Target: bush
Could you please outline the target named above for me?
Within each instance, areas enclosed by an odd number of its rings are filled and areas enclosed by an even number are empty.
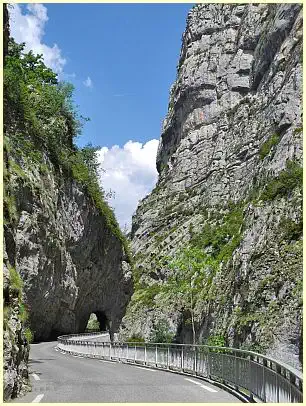
[[[132,335],[133,336],[129,338],[125,341],[128,343],[144,343],[145,341],[143,337],[142,336]]]
[[[273,146],[277,145],[279,143],[280,139],[280,135],[276,134],[273,134],[261,147],[259,151],[259,155],[261,160],[263,160],[270,152]]]
[[[268,182],[260,196],[261,200],[267,201],[272,200],[278,196],[283,197],[287,196],[291,192],[298,186],[302,191],[303,179],[303,169],[297,162],[293,161],[287,161],[287,166],[285,170],[281,171],[277,178],[273,179]]]
[[[215,335],[213,336],[209,336],[207,339],[205,344],[211,346],[216,346],[225,347],[226,345],[226,341],[224,336],[220,335]]]
[[[26,339],[29,344],[33,342],[34,336],[31,330],[29,329],[31,328],[26,328],[24,332],[25,337]]]
[[[18,296],[21,301],[22,295],[23,282],[18,272],[13,267],[9,267],[10,281],[10,285],[11,289],[18,291]]]
[[[174,333],[171,332],[169,324],[166,320],[162,320],[157,322],[157,323],[153,328],[150,335],[149,342],[154,343],[170,343],[172,342],[174,337]]]
[[[290,219],[283,218],[280,222],[280,226],[282,233],[283,231],[284,236],[287,241],[298,240],[302,237],[303,233],[303,221],[301,220],[296,223],[296,222]]]

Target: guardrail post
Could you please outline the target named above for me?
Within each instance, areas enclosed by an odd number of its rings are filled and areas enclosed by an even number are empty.
[[[294,386],[296,386],[296,382],[295,382],[296,380],[294,375],[290,372],[289,374],[290,384],[290,399],[291,397],[290,401],[293,402],[294,402],[293,389]]]
[[[146,349],[146,343],[144,346],[144,365],[146,365],[147,352]]]
[[[278,365],[276,365],[276,379],[277,395],[277,401],[279,404],[279,381],[278,376],[281,375],[281,367]]]
[[[158,360],[157,353],[157,344],[155,347],[155,364],[157,368],[157,358]]]
[[[183,372],[184,369],[184,347],[182,347],[181,352],[181,368]]]
[[[167,347],[167,369],[170,369],[170,353],[169,344]]]
[[[135,350],[134,353],[134,363],[136,363],[136,344],[134,350]]]
[[[262,371],[263,369],[263,374],[264,390],[264,398],[263,400],[266,404],[266,392],[265,377],[265,369],[267,366],[267,360],[263,358],[263,366]]]
[[[207,367],[208,377],[210,380],[211,376],[211,363],[210,350],[208,347],[207,356]]]
[[[194,367],[195,375],[197,375],[197,347],[195,347],[194,350]]]

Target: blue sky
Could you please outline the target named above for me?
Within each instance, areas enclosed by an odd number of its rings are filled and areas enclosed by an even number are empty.
[[[181,36],[185,28],[186,16],[191,4],[46,4],[49,20],[45,27],[45,43],[57,43],[67,61],[64,70],[71,74],[76,73],[76,79],[69,78],[76,88],[75,97],[82,113],[92,119],[84,129],[84,135],[78,140],[81,146],[90,141],[94,144],[109,146],[116,144],[122,145],[131,139],[143,142],[160,136],[161,122],[167,110],[169,88],[176,76],[176,67],[180,50]],[[89,76],[92,81],[93,88],[85,88],[82,82]]]
[[[90,142],[101,147],[99,157],[102,166],[107,172],[100,178],[103,189],[115,191],[115,198],[109,202],[114,207],[121,226],[130,225],[131,216],[139,200],[149,193],[156,181],[155,156],[161,129],[161,123],[167,112],[169,89],[176,76],[176,68],[180,51],[182,34],[185,28],[186,17],[193,4],[48,4],[15,5],[10,17],[11,31],[17,42],[26,41],[28,49],[44,54],[46,64],[50,66],[59,73],[61,77],[75,85],[75,100],[81,114],[90,118],[77,142],[80,147]],[[127,197],[126,190],[131,190]]]

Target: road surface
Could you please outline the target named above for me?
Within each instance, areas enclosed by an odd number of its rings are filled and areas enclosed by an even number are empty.
[[[55,349],[57,342],[45,342],[31,345],[30,360],[30,368],[32,391],[20,398],[14,400],[13,403],[76,402],[174,402],[200,402],[213,403],[218,402],[227,403],[240,402],[237,398],[215,386],[202,380],[192,377],[115,362],[84,358],[63,354]]]

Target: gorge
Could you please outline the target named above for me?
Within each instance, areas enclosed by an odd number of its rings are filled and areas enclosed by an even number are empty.
[[[81,120],[71,106],[71,88],[61,86],[54,73],[32,54],[24,54],[22,47],[9,38],[8,11],[4,5],[4,265],[3,280],[4,314],[4,400],[15,398],[28,384],[28,360],[31,341],[55,339],[59,334],[83,332],[92,313],[96,314],[101,329],[119,333],[120,340],[149,341],[165,340],[180,343],[214,344],[256,351],[302,369],[302,17],[302,4],[197,4],[188,14],[175,81],[170,90],[168,112],[164,121],[156,161],[159,177],[154,190],[141,201],[134,216],[130,235],[131,250],[97,181],[94,149],[77,147],[74,142]]]

